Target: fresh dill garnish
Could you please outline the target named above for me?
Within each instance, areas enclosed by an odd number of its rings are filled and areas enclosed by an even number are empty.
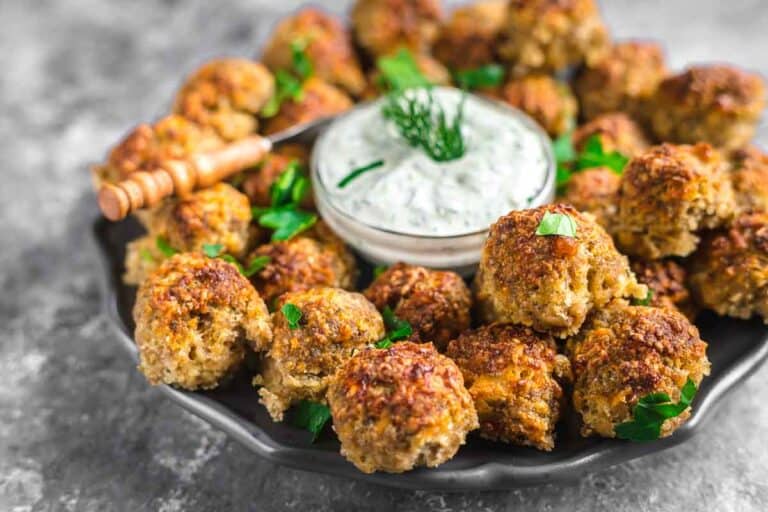
[[[504,68],[497,64],[488,64],[472,69],[462,70],[454,73],[454,78],[457,84],[463,89],[471,90],[480,88],[495,87],[501,84],[504,79]]]
[[[366,172],[373,170],[384,165],[384,160],[378,160],[357,168],[352,171],[336,184],[338,188],[344,188],[351,182],[358,177]]]
[[[462,128],[466,96],[463,95],[452,120],[448,120],[444,107],[435,100],[429,88],[414,90],[393,92],[389,94],[383,108],[383,115],[393,122],[399,133],[407,143],[413,147],[422,149],[429,157],[438,162],[445,162],[460,158],[466,153],[466,146],[461,128]]]
[[[380,84],[385,89],[392,91],[403,91],[407,89],[425,87],[431,85],[429,81],[420,70],[416,61],[412,53],[404,48],[402,48],[393,55],[379,58],[376,63],[377,67],[381,74],[380,79]]]
[[[312,442],[314,443],[326,424],[331,418],[330,408],[327,405],[302,399],[296,407],[293,418],[293,423],[297,426],[305,429],[312,433]]]
[[[633,419],[615,426],[614,431],[618,438],[628,440],[642,442],[655,440],[660,437],[662,424],[668,419],[676,417],[689,408],[697,392],[696,385],[689,377],[681,390],[679,403],[673,403],[667,393],[652,393],[641,398],[633,409]]]
[[[302,317],[302,313],[300,309],[295,305],[291,303],[286,303],[281,307],[281,311],[285,318],[288,323],[289,329],[292,330],[299,328],[299,323]]]
[[[397,317],[391,308],[387,306],[382,310],[382,317],[384,321],[387,332],[384,338],[378,341],[373,345],[377,348],[384,349],[391,347],[394,342],[406,339],[414,332],[410,323]]]
[[[544,213],[535,233],[537,236],[561,236],[575,238],[576,236],[577,226],[575,220],[567,214],[559,213],[552,213],[548,211]]]
[[[158,236],[156,239],[156,246],[159,251],[166,257],[170,257],[178,253],[179,251],[172,247],[168,241],[162,236]]]

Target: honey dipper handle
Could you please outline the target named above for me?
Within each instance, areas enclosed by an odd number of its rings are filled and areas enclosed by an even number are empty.
[[[269,139],[258,136],[251,136],[213,151],[193,154],[186,159],[164,160],[155,170],[148,172],[134,172],[126,179],[118,183],[101,185],[98,195],[99,206],[104,216],[113,221],[121,220],[132,212],[144,207],[154,206],[164,198],[172,195],[183,196],[196,189],[208,187],[242,170],[257,164],[271,150],[272,144]]]

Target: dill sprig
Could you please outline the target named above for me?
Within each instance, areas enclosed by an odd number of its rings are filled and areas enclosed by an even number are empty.
[[[421,148],[432,159],[439,162],[451,161],[462,157],[466,151],[466,146],[461,128],[463,120],[466,95],[462,97],[454,117],[450,121],[443,106],[436,102],[430,89],[426,88],[415,91],[396,91],[389,94],[383,109],[384,116],[393,122],[401,136],[413,147]]]

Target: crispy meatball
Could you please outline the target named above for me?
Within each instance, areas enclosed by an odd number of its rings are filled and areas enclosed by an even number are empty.
[[[644,152],[649,148],[650,143],[640,126],[630,117],[623,113],[616,112],[600,115],[576,129],[573,134],[573,146],[579,151],[583,150],[588,140],[595,135],[600,141],[605,152],[617,152],[628,157],[632,157]]]
[[[280,298],[276,312],[272,316],[274,337],[265,358],[261,376],[256,381],[264,386],[258,391],[262,401],[275,421],[282,421],[284,411],[292,404],[303,399],[325,403],[325,395],[329,382],[338,368],[358,350],[383,338],[385,334],[383,320],[373,304],[360,294],[334,288],[315,288],[310,290],[288,293]],[[280,307],[290,303],[302,312],[298,327],[292,329]]]
[[[505,0],[481,0],[458,8],[454,11],[449,19],[440,29],[439,35],[433,49],[435,57],[451,69],[458,70],[471,69],[493,63],[496,59],[496,49],[498,37],[506,17],[507,7]]]
[[[176,255],[165,261],[139,287],[132,317],[136,324],[135,337],[140,356],[139,368],[151,384],[169,384],[190,390],[214,388],[240,365],[245,355],[247,344],[254,346],[266,346],[271,338],[271,328],[267,309],[263,301],[245,277],[240,274],[236,267],[220,259],[208,258],[198,253],[185,253]]]
[[[732,170],[729,174],[734,191],[737,212],[763,212],[768,211],[768,155],[753,146],[745,149],[734,151],[730,157]]]
[[[350,94],[358,97],[366,85],[364,76],[356,55],[353,49],[350,35],[339,19],[316,8],[304,8],[296,14],[284,19],[275,29],[262,54],[262,61],[272,70],[293,68],[293,45],[304,45],[304,51],[312,65],[314,73],[322,79],[345,90]]]
[[[184,158],[194,152],[211,150],[222,146],[223,142],[212,130],[202,127],[179,115],[168,115],[152,125],[140,124],[124,137],[110,152],[106,164],[94,167],[94,177],[97,185],[104,181],[113,182],[127,178],[132,173],[138,171],[151,171],[157,168],[163,160]]]
[[[693,68],[664,80],[659,87],[651,111],[651,126],[657,138],[665,142],[688,143],[707,142],[718,148],[733,149],[742,147],[750,142],[765,104],[765,85],[760,76],[727,66],[702,66]]]
[[[536,120],[550,136],[555,137],[571,129],[575,123],[578,106],[567,84],[560,82],[548,75],[538,74],[510,80],[501,90],[501,99],[510,105],[522,110]]]
[[[618,302],[595,314],[576,337],[568,341],[568,350],[574,374],[573,407],[582,418],[582,435],[587,436],[594,434],[605,437],[615,437],[614,426],[632,419],[632,410],[639,400],[649,394],[664,392],[675,402],[679,401],[681,390],[689,378],[698,386],[703,378],[709,374],[710,364],[706,355],[707,344],[701,340],[697,329],[681,314],[673,310],[650,307],[631,306]],[[677,417],[666,420],[662,426],[661,435],[668,436],[690,416],[690,408]]]
[[[354,256],[338,237],[323,223],[319,222],[312,230],[305,232],[290,240],[274,242],[261,246],[254,250],[247,259],[249,261],[258,256],[269,256],[270,262],[252,277],[252,281],[268,304],[272,304],[276,298],[287,292],[294,292],[325,286],[349,289],[354,287],[357,277],[357,270]]]
[[[415,53],[425,53],[430,49],[438,34],[442,8],[440,0],[356,0],[351,15],[354,34],[359,46],[374,57],[385,55],[403,47],[411,50]]]
[[[599,12],[597,4],[594,0],[510,0],[503,32],[504,43],[500,46],[500,54],[511,64],[513,74],[518,75],[536,71],[550,72],[563,70],[586,61],[593,62],[607,51],[609,43],[609,37]]]
[[[279,148],[268,155],[260,164],[255,172],[248,172],[242,184],[242,189],[249,198],[253,206],[267,207],[271,206],[271,188],[274,183],[290,164],[295,161],[306,167],[309,155],[306,147],[296,144],[289,144]],[[302,206],[311,209],[314,205],[311,192],[309,191],[302,202]]]
[[[762,317],[768,324],[768,214],[761,212],[750,214],[742,214],[726,229],[707,234],[692,259],[689,269],[689,281],[693,294],[701,305],[723,315],[745,319],[756,315]]]
[[[380,275],[364,292],[365,296],[381,310],[389,306],[398,318],[409,322],[414,330],[409,340],[416,342],[432,342],[441,350],[445,348],[448,342],[470,327],[471,292],[461,277],[453,272],[432,270],[422,267],[401,263],[397,263]]]
[[[698,308],[692,299],[691,294],[686,284],[687,278],[687,273],[684,267],[673,260],[666,259],[653,261],[637,260],[631,261],[631,268],[639,282],[648,286],[651,295],[650,306],[675,310],[685,315],[690,321],[694,321],[698,313]]]
[[[419,70],[429,83],[434,85],[449,86],[453,83],[450,71],[442,64],[431,56],[424,54],[415,54],[413,58]],[[381,72],[377,69],[372,69],[368,75],[368,85],[362,95],[362,99],[367,100],[374,99],[382,94],[386,90],[381,78]]]
[[[308,123],[315,120],[340,113],[352,107],[353,103],[350,97],[341,90],[326,82],[316,77],[309,77],[302,86],[302,95],[300,100],[290,100],[283,102],[277,115],[268,120],[265,127],[265,134],[273,134],[301,124]]]
[[[260,111],[275,92],[275,84],[274,77],[264,65],[247,59],[223,58],[207,62],[192,74],[183,85],[175,99],[174,111],[203,126],[210,127],[216,131],[220,137],[228,141],[240,139],[256,132],[258,125],[257,117]]]
[[[580,213],[569,205],[557,204],[519,211],[514,211],[502,217],[490,228],[489,237],[484,246],[475,280],[476,299],[480,316],[487,323],[495,321],[522,324],[558,337],[564,337],[576,333],[590,311],[596,307],[602,307],[616,297],[646,297],[647,288],[637,283],[626,258],[617,252],[609,235],[589,216]],[[535,234],[545,212],[568,215],[577,225],[576,238],[561,236],[542,236]]]
[[[590,169],[573,174],[566,185],[565,192],[560,199],[561,202],[569,204],[581,212],[587,212],[593,215],[598,224],[604,228],[608,233],[614,233],[620,184],[621,178],[613,171],[605,167],[599,167]]]
[[[574,80],[574,90],[580,102],[582,118],[591,120],[602,114],[619,111],[627,112],[639,119],[644,119],[644,112],[649,100],[654,96],[660,82],[668,75],[662,48],[656,43],[627,42],[614,45],[604,56],[583,68]]]
[[[657,259],[667,256],[686,256],[694,251],[699,239],[698,232],[707,228],[715,228],[727,221],[732,214],[734,206],[733,192],[724,170],[723,161],[719,153],[707,144],[698,144],[694,146],[662,144],[630,160],[623,174],[620,192],[616,239],[619,247],[627,254],[647,259]]]
[[[452,458],[464,442],[468,432],[478,427],[478,419],[470,395],[465,388],[461,372],[453,361],[437,352],[433,345],[399,342],[386,349],[368,348],[350,359],[337,372],[329,387],[327,397],[333,420],[333,427],[341,442],[341,453],[359,469],[367,474],[376,471],[398,473],[410,470],[417,466],[435,467]]]
[[[570,363],[566,357],[557,353],[557,345],[551,336],[538,333],[529,328],[510,324],[493,324],[465,333],[450,343],[446,355],[455,361],[461,370],[468,390],[472,396],[479,419],[481,436],[491,440],[529,446],[548,451],[554,449],[554,430],[566,401],[561,384],[570,380]]]

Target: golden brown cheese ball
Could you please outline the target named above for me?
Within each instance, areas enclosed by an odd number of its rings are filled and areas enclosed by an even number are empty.
[[[719,153],[707,144],[698,144],[694,146],[662,144],[630,160],[623,173],[620,192],[616,239],[618,245],[626,254],[647,259],[657,259],[668,256],[686,256],[694,251],[699,239],[698,233],[703,230],[719,227],[731,217],[734,207],[733,190],[724,169],[723,161]]]
[[[106,163],[94,169],[97,185],[104,181],[113,182],[127,178],[132,172],[156,170],[161,162],[167,159],[180,159],[188,156],[192,153],[215,149],[223,145],[223,141],[212,130],[204,128],[179,115],[168,115],[152,125],[140,124],[124,137],[110,152]]]
[[[672,310],[651,307],[631,306],[618,302],[595,314],[576,337],[568,341],[568,349],[574,374],[573,407],[581,415],[582,423],[581,433],[585,436],[594,435],[615,438],[615,426],[633,419],[632,410],[640,399],[651,393],[667,393],[673,402],[679,402],[682,388],[690,378],[698,387],[703,377],[709,374],[710,364],[706,355],[707,344],[701,340],[698,330],[681,314]],[[661,437],[668,436],[690,416],[690,408],[677,417],[666,420],[661,427]]]
[[[441,350],[447,346],[448,342],[470,327],[472,302],[470,290],[460,276],[454,272],[433,270],[404,263],[396,263],[384,272],[365,290],[364,294],[380,311],[389,306],[397,317],[410,323],[413,329],[413,333],[409,340],[416,342],[432,342]]]
[[[550,136],[556,137],[570,130],[574,125],[578,107],[576,101],[567,84],[559,81],[548,75],[537,74],[511,80],[502,87],[500,98],[508,104],[521,110],[536,120]]]
[[[495,62],[496,58],[496,48],[499,34],[506,18],[507,4],[506,0],[482,0],[459,7],[453,12],[448,20],[440,29],[439,35],[433,49],[434,56],[448,67],[454,70],[461,70],[472,69]]]
[[[602,114],[619,111],[627,112],[644,120],[643,113],[648,102],[654,95],[660,83],[667,75],[663,50],[658,44],[642,42],[627,42],[614,45],[604,56],[583,68],[574,80],[574,90],[579,100],[582,118],[591,120]]]
[[[582,214],[569,205],[556,204],[525,210],[511,212],[492,225],[484,247],[474,285],[479,315],[484,322],[507,322],[525,325],[561,338],[576,333],[591,310],[603,306],[615,298],[626,297],[645,298],[647,287],[638,284],[630,270],[628,260],[616,250],[610,237],[589,215]],[[537,229],[546,212],[567,215],[576,223],[576,237],[536,235]]]
[[[345,90],[355,96],[360,95],[366,85],[365,78],[353,48],[350,35],[339,19],[316,8],[304,8],[296,14],[286,18],[277,25],[262,54],[262,60],[273,72],[281,69],[288,70],[293,68],[293,45],[300,45],[312,65],[314,74],[326,81]]]
[[[326,82],[316,77],[311,77],[302,84],[302,97],[298,100],[293,99],[283,102],[277,114],[266,121],[265,134],[273,134],[301,124],[308,123],[315,120],[340,113],[352,107],[353,103],[351,98],[341,90]]]
[[[550,72],[559,71],[584,62],[593,62],[607,51],[609,44],[609,37],[601,17],[597,4],[594,0],[510,0],[503,33],[504,42],[500,48],[501,55],[511,64],[513,74],[518,75],[536,71]]]
[[[676,310],[680,312],[693,322],[698,314],[698,309],[686,284],[687,278],[687,273],[684,267],[673,260],[666,259],[653,261],[637,260],[631,261],[631,268],[639,282],[648,286],[650,295],[649,306]]]
[[[272,316],[274,337],[264,360],[261,376],[257,381],[264,386],[258,391],[262,401],[275,421],[282,421],[284,411],[292,404],[302,400],[325,402],[325,395],[329,382],[338,368],[358,350],[383,338],[385,334],[383,320],[373,304],[360,294],[334,288],[316,288],[310,290],[288,293],[280,298],[277,309]],[[297,328],[292,328],[281,308],[288,303],[294,306],[302,313]]]
[[[765,86],[761,77],[732,67],[719,65],[693,67],[682,73],[668,78],[661,83],[656,95],[651,114],[651,126],[657,138],[665,142],[688,143],[707,142],[718,148],[735,149],[747,145],[753,136],[758,122],[765,105]]]
[[[207,62],[188,77],[175,99],[174,112],[179,114],[203,126],[212,128],[224,139],[229,141],[236,140],[255,133],[258,127],[257,115],[275,93],[275,81],[269,70],[262,64],[245,59],[231,58],[222,58]]]
[[[461,372],[453,361],[437,352],[433,345],[399,342],[386,349],[368,348],[350,359],[339,369],[329,387],[327,397],[333,420],[333,427],[341,443],[341,453],[360,470],[366,473],[377,471],[400,473],[420,466],[435,467],[452,458],[464,442],[468,432],[478,427],[478,420],[471,397],[465,388]]]
[[[442,17],[442,6],[440,0],[356,0],[351,15],[354,35],[359,46],[373,57],[386,55],[405,47],[415,53],[426,53],[432,46],[438,34],[440,18]]]
[[[463,334],[449,344],[446,355],[455,361],[463,373],[464,381],[474,401],[480,424],[480,436],[495,441],[528,446],[547,451],[554,449],[555,428],[565,404],[565,397],[561,384],[570,381],[570,363],[566,357],[557,353],[557,345],[551,336],[538,333],[529,328],[510,324],[493,324]]]
[[[618,205],[618,195],[621,179],[619,175],[607,167],[598,167],[574,173],[566,184],[564,194],[559,198],[560,202],[569,204],[581,212],[587,212],[593,215],[597,223],[609,233],[614,232]]]
[[[617,152],[627,157],[632,157],[644,152],[650,147],[650,143],[642,129],[632,118],[622,112],[615,112],[597,116],[593,120],[578,127],[573,134],[573,145],[576,150],[582,151],[590,138],[597,137],[600,141],[604,152]]]
[[[292,162],[296,162],[306,168],[310,154],[306,147],[298,144],[289,144],[280,147],[265,157],[256,170],[247,174],[242,184],[242,188],[253,206],[271,207],[271,187],[280,176]],[[308,192],[301,204],[305,208],[313,208],[314,203],[311,192]]]
[[[266,347],[272,334],[268,311],[263,301],[245,277],[241,275],[236,267],[220,259],[206,257],[198,253],[178,254],[163,262],[138,289],[133,315],[136,324],[135,337],[140,357],[140,369],[151,384],[168,384],[189,390],[214,388],[226,377],[236,370],[245,356],[247,344]]]
[[[713,232],[705,236],[689,266],[689,283],[696,299],[701,305],[722,315],[745,319],[756,315],[768,321],[768,213],[741,214],[726,230]]]
[[[734,151],[730,156],[731,164],[731,170],[729,174],[734,191],[737,212],[763,212],[768,211],[768,155],[754,146],[743,149]]]
[[[357,278],[357,268],[354,256],[339,238],[322,222],[318,222],[312,229],[286,241],[273,242],[259,247],[252,252],[246,260],[249,261],[256,257],[263,256],[269,257],[269,263],[252,277],[252,282],[270,306],[277,297],[287,292],[296,292],[318,287],[334,287],[346,289],[353,289]]]

